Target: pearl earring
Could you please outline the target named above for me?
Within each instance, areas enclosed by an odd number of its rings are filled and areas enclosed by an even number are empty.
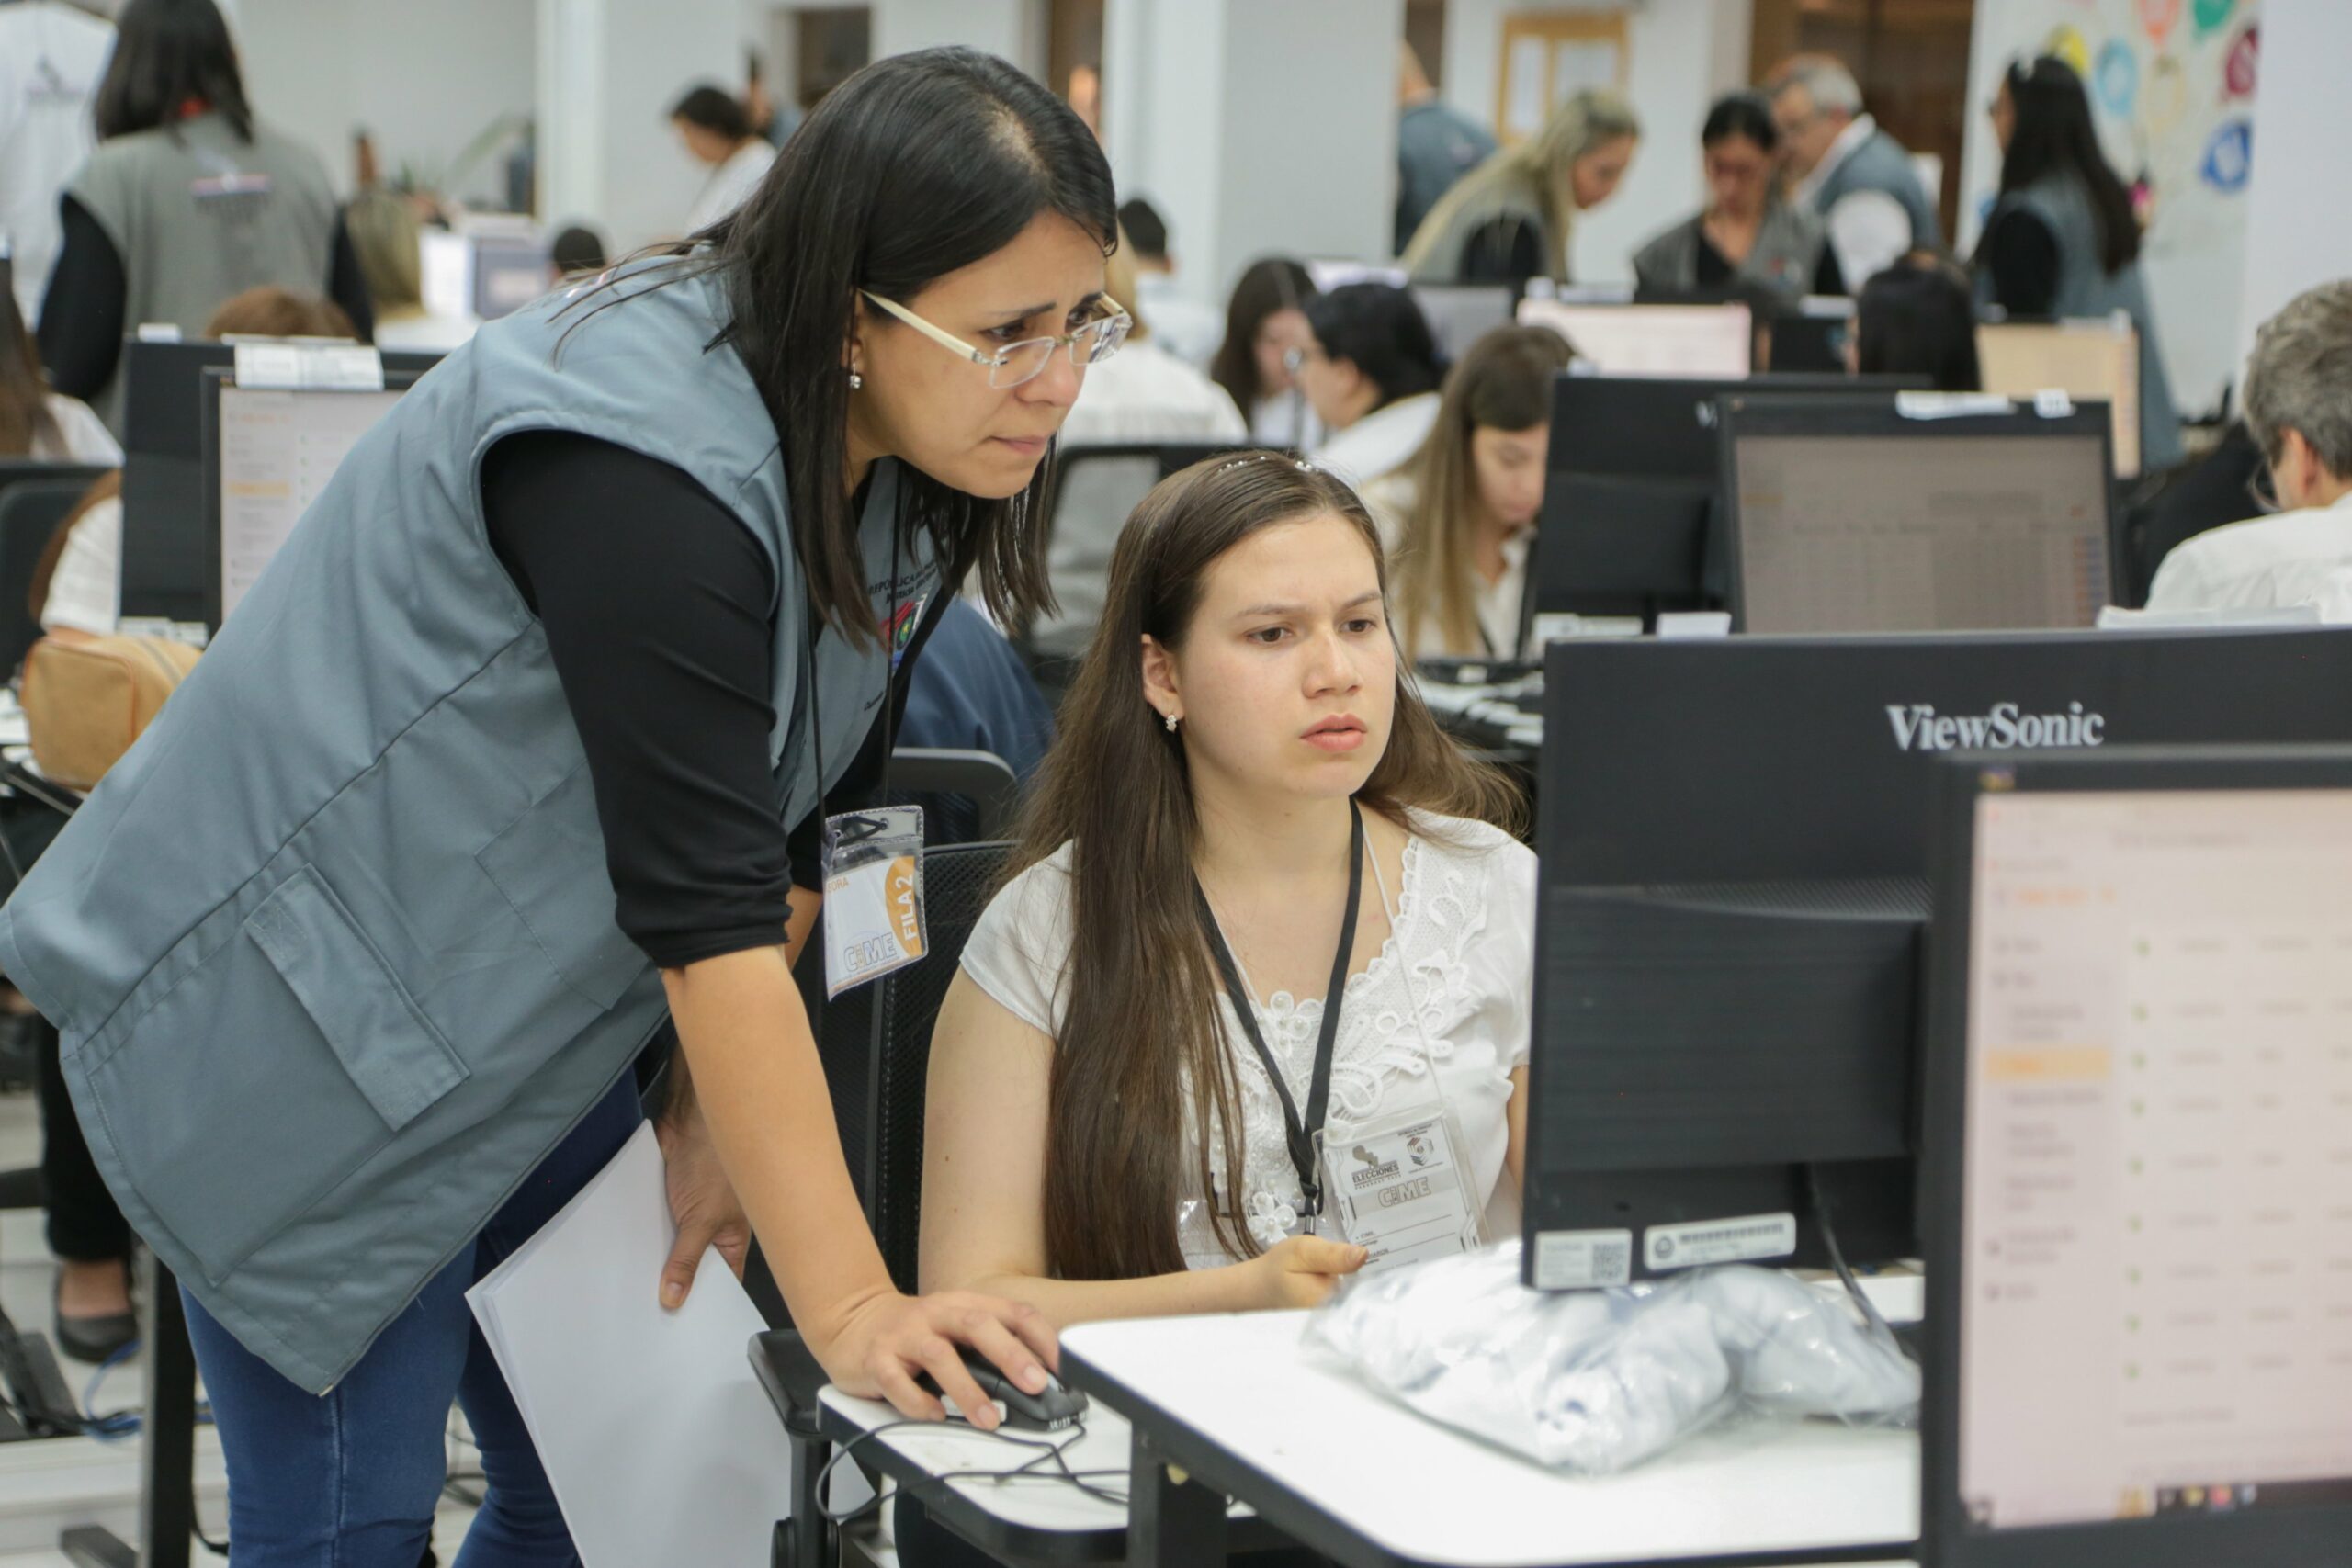
[[[853,391],[862,389],[863,383],[863,378],[860,373],[854,369],[849,374],[849,385]]]
[[[1170,713],[1164,716],[1165,728],[1170,732],[1174,732],[1179,728],[1180,719],[1178,715]]]

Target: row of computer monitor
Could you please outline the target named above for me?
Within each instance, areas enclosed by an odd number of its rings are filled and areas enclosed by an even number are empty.
[[[1556,383],[1544,513],[1536,535],[1526,614],[1654,617],[1664,612],[1728,608],[1739,630],[1788,633],[2025,629],[2088,626],[2114,596],[2114,528],[2107,409],[2070,402],[2055,410],[1930,393],[1895,378],[1772,377],[1731,380],[1568,375]]]
[[[1540,801],[1541,884],[1523,1261],[1529,1284],[1555,1289],[1623,1283],[1715,1261],[1810,1265],[1928,1260],[1926,1561],[1960,1568],[2334,1562],[2352,1534],[2352,628],[2289,628],[1564,642],[1548,649]]]

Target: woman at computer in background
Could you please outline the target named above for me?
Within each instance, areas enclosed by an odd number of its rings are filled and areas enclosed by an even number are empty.
[[[2064,61],[2046,56],[2010,64],[1987,111],[2003,152],[1999,193],[1974,256],[1977,300],[2022,318],[2105,318],[2120,310],[2131,317],[2139,343],[2141,439],[2143,468],[2151,472],[2176,465],[2183,455],[2180,429],[2155,336],[2152,310],[2139,264],[2141,231],[2129,189],[2105,159],[2081,80]]]
[[[90,409],[79,400],[50,389],[37,345],[17,308],[13,290],[0,288],[0,457],[50,462],[113,465],[122,460],[120,447]]]
[[[1313,456],[1315,462],[1361,491],[1403,468],[1421,447],[1435,422],[1444,368],[1429,325],[1409,291],[1385,284],[1358,282],[1316,297],[1306,310],[1312,336],[1298,356],[1295,375],[1329,435]],[[1388,536],[1393,536],[1397,519],[1374,512]]]
[[[1416,283],[1503,282],[1521,284],[1537,276],[1563,283],[1571,280],[1572,231],[1576,214],[1606,202],[1622,182],[1638,148],[1642,126],[1629,103],[1612,91],[1588,88],[1561,104],[1536,136],[1494,154],[1453,187],[1421,223],[1402,256],[1402,265]]]
[[[1792,300],[1809,294],[1844,294],[1846,288],[1821,220],[1808,210],[1782,199],[1775,186],[1779,133],[1767,99],[1745,90],[1719,97],[1703,121],[1701,137],[1709,205],[1701,213],[1657,235],[1635,254],[1633,263],[1637,284],[1645,293],[1664,294],[1735,290],[1744,284]]]
[[[940,1017],[931,1056],[921,1265],[926,1285],[969,1284],[1033,1303],[1057,1325],[1109,1317],[1312,1305],[1363,1260],[1326,1219],[1311,1224],[1281,1103],[1307,1107],[1319,1033],[1332,1031],[1329,1128],[1339,1132],[1438,1097],[1459,1119],[1475,1191],[1498,1235],[1514,1224],[1532,976],[1534,857],[1498,826],[1516,813],[1511,788],[1446,739],[1397,668],[1376,530],[1357,498],[1332,475],[1274,453],[1208,459],[1162,483],[1131,518],[1114,561],[1109,607],[1064,707],[1062,734],[1042,770],[1006,884],[977,925]],[[1218,945],[1235,961],[1221,983]]]
[[[1445,656],[1510,659],[1521,656],[1529,554],[1544,490],[1555,376],[1566,369],[1573,351],[1555,331],[1538,327],[1506,327],[1488,333],[1475,344],[1446,378],[1434,429],[1413,464],[1399,477],[1408,491],[1394,559],[1398,643],[1411,660]]]
[[[1287,257],[1262,257],[1245,269],[1229,298],[1225,340],[1211,359],[1208,375],[1228,393],[1249,423],[1250,441],[1302,451],[1319,444],[1322,433],[1292,375],[1288,357],[1312,339],[1303,306],[1317,293],[1306,266]]]
[[[1976,341],[1976,313],[1966,275],[1933,253],[1921,251],[1905,256],[1864,284],[1857,298],[1854,320],[1844,347],[1849,370],[1861,375],[1909,374],[1928,376],[1938,391],[1971,392],[1982,389],[1982,377]]]

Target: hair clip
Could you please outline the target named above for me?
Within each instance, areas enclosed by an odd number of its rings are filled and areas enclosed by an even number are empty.
[[[1302,473],[1312,473],[1323,471],[1306,460],[1289,457],[1274,451],[1258,451],[1234,459],[1221,466],[1216,472],[1220,475],[1267,461],[1286,461]]]

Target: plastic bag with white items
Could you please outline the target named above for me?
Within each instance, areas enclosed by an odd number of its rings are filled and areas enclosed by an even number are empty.
[[[1739,1266],[1695,1270],[1659,1284],[1569,1292],[1538,1292],[1520,1283],[1520,1244],[1514,1240],[1468,1255],[1351,1282],[1311,1318],[1307,1341],[1421,1414],[1575,1474],[1611,1474],[1646,1461],[1727,1416],[1835,1417],[1858,1425],[1907,1425],[1917,1417],[1921,1373],[1883,1327],[1865,1323],[1849,1303],[1775,1271]]]

